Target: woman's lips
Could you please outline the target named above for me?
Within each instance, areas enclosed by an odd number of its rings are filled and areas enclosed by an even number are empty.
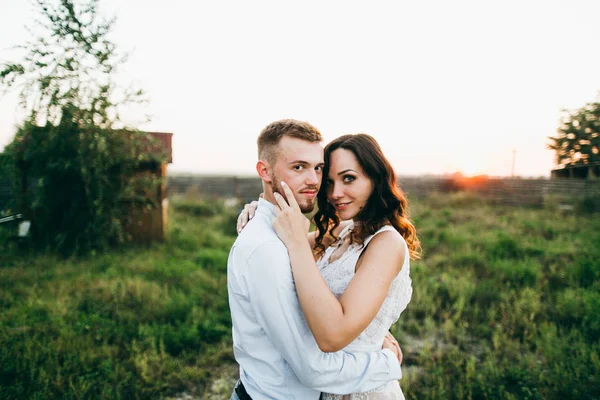
[[[347,206],[351,204],[351,202],[346,202],[348,203],[339,203],[335,204],[335,208],[338,210],[343,210],[348,207]]]

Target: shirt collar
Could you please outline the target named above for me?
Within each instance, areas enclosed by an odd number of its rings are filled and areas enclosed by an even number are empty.
[[[276,215],[274,209],[275,211],[275,205],[268,201],[262,198],[259,198],[258,203],[257,212],[261,212],[269,216],[275,217]]]

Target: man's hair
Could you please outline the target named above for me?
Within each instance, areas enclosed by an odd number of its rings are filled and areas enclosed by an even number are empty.
[[[268,162],[272,165],[276,162],[279,148],[279,143],[282,137],[287,136],[296,138],[311,142],[320,142],[323,140],[319,130],[307,122],[290,119],[284,119],[271,123],[262,130],[257,139],[258,154],[259,160],[264,160]]]

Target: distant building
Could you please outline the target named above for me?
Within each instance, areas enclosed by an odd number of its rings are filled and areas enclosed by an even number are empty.
[[[168,203],[166,192],[167,165],[172,162],[172,133],[158,132],[143,132],[149,136],[139,135],[134,131],[123,131],[123,135],[129,135],[129,139],[143,140],[135,144],[141,146],[141,152],[150,157],[145,157],[136,166],[133,176],[150,180],[140,179],[140,187],[133,187],[136,195],[134,199],[123,200],[126,212],[123,228],[133,242],[144,243],[164,240],[166,232]],[[27,172],[27,166],[21,162],[21,197],[26,198],[28,193],[35,188],[34,179]],[[7,207],[12,196],[17,194],[10,191],[10,186],[6,179],[0,179],[0,216],[2,216],[2,209]],[[28,215],[27,210],[22,208],[18,211]],[[29,141],[27,136],[23,141],[26,146]],[[146,182],[158,182],[150,186]],[[35,215],[32,221],[35,225]]]
[[[142,194],[153,206],[148,208],[146,203],[131,203],[128,207],[128,214],[127,223],[124,228],[126,232],[130,235],[133,242],[144,243],[148,243],[154,241],[161,241],[165,239],[167,223],[168,201],[166,194],[167,164],[172,163],[172,133],[156,132],[145,132],[156,140],[152,143],[148,143],[145,147],[145,152],[149,154],[158,156],[152,160],[164,158],[165,162],[150,161],[140,164],[136,173],[140,177],[148,176],[151,178],[161,178],[159,183],[148,191],[147,187]]]
[[[592,179],[600,177],[600,162],[595,162],[593,163],[577,165],[568,165],[561,168],[556,168],[551,171],[551,177],[554,178],[582,179]]]

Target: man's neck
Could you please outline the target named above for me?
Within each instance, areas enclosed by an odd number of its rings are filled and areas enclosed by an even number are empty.
[[[263,187],[263,199],[274,205],[277,205],[277,202],[275,198],[273,193],[273,189],[269,183],[268,185],[265,181]]]

